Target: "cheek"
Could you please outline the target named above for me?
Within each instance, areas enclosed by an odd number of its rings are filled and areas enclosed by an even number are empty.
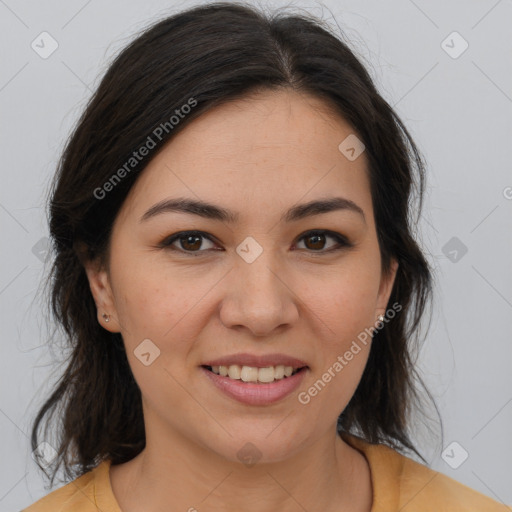
[[[166,369],[181,382],[186,380],[187,373],[192,369],[190,361],[196,360],[190,355],[196,350],[195,343],[213,313],[207,298],[209,290],[219,281],[219,277],[215,272],[201,273],[193,269],[186,270],[173,268],[164,261],[156,258],[152,259],[145,253],[122,251],[118,249],[115,260],[111,261],[112,281],[115,285],[116,307],[121,327],[121,331],[132,371],[141,389],[149,389],[154,395],[154,388],[169,382],[170,375],[163,370]],[[152,341],[144,343],[159,356],[146,368],[137,357],[142,351],[144,339]]]
[[[323,281],[323,286],[308,289],[308,300],[307,305],[314,313],[317,335],[315,335],[315,354],[317,365],[311,378],[299,391],[298,400],[305,407],[304,412],[310,417],[322,417],[329,421],[334,422],[353,396],[365,368],[371,346],[371,332],[369,328],[375,321],[375,301],[378,288],[374,272],[366,270],[362,265],[347,266],[344,270]]]
[[[123,337],[127,346],[133,348],[144,339],[149,338],[159,344],[165,333],[172,330],[190,307],[193,292],[181,283],[173,280],[173,286],[167,285],[170,281],[164,274],[164,270],[155,265],[148,264],[149,260],[147,256],[139,255],[135,252],[129,253],[118,248],[116,255],[111,262],[111,272],[117,311]]]
[[[194,322],[194,300],[196,296],[193,285],[189,288],[182,282],[165,278],[162,274],[163,268],[145,264],[141,259],[125,255],[119,256],[111,266],[117,272],[112,274],[112,279],[115,284],[116,305],[121,331],[130,367],[146,403],[156,410],[163,405],[167,407],[194,408],[186,403],[186,397],[179,383],[186,382],[188,369],[185,364],[200,326],[199,322]]]
[[[380,279],[380,274],[376,270],[380,264],[372,255],[365,255],[360,253],[344,260],[343,264],[322,275],[321,279],[314,276],[307,277],[304,281],[305,288],[302,295],[307,298],[306,304],[316,315],[324,326],[323,332],[327,341],[333,344],[335,348],[340,349],[360,332],[375,323],[375,311]]]

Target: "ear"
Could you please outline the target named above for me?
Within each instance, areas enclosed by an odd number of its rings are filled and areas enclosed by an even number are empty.
[[[389,270],[386,274],[382,274],[379,289],[377,300],[375,315],[376,317],[380,315],[385,315],[386,310],[393,286],[395,281],[397,270],[399,265],[395,258],[392,258]]]
[[[91,292],[95,302],[97,310],[97,318],[100,325],[110,332],[120,332],[117,312],[113,293],[108,272],[97,260],[81,260],[86,272]]]

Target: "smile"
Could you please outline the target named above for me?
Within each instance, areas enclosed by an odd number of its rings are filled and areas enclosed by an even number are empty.
[[[205,368],[218,375],[234,380],[240,380],[247,383],[251,382],[270,383],[287,378],[298,372],[302,368],[294,368],[290,366],[279,365],[260,368],[252,366],[242,366],[234,364],[229,366],[205,366]]]
[[[299,387],[309,369],[307,366],[299,368],[280,366],[263,368],[235,365],[214,367],[204,365],[199,368],[211,384],[224,395],[246,405],[269,405],[284,399]],[[256,380],[245,381],[241,378],[254,379],[256,376]],[[221,368],[223,373],[228,373],[224,376],[220,374]],[[268,380],[261,383],[260,378]],[[230,372],[233,377],[229,376]]]

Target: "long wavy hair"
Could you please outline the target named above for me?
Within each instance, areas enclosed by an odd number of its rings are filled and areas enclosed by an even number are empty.
[[[338,418],[338,431],[355,434],[371,443],[382,443],[404,452],[410,451],[425,460],[411,442],[410,422],[413,408],[421,413],[424,396],[418,390],[420,384],[433,402],[415,367],[414,355],[421,339],[418,328],[432,296],[432,272],[413,234],[419,220],[425,186],[425,165],[416,145],[396,113],[378,92],[368,72],[350,48],[343,34],[337,35],[326,22],[304,12],[291,14],[278,10],[268,13],[242,3],[218,2],[194,7],[170,16],[146,28],[113,59],[65,144],[50,191],[48,217],[51,241],[51,269],[46,283],[50,313],[67,346],[64,370],[33,421],[30,444],[35,451],[47,433],[58,410],[57,440],[50,442],[57,452],[52,462],[37,462],[52,484],[60,466],[72,480],[109,458],[115,464],[129,461],[146,447],[141,394],[130,368],[121,335],[104,330],[97,321],[96,309],[83,264],[84,258],[106,261],[112,225],[125,198],[150,159],[143,159],[109,189],[108,198],[102,200],[98,192],[159,126],[167,124],[151,153],[151,158],[193,119],[222,104],[259,90],[286,88],[316,96],[350,124],[365,146],[383,272],[389,272],[392,257],[400,263],[389,302],[402,305],[401,313],[375,333],[367,364],[355,393]],[[169,119],[192,98],[198,103],[170,130]]]

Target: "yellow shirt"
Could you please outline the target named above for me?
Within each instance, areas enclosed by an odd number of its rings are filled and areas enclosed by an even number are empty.
[[[373,493],[373,504],[370,512],[511,512],[512,508],[504,505],[468,487],[445,475],[416,462],[411,459],[384,445],[373,445],[353,436],[343,434],[343,439],[364,455],[368,462],[371,474]],[[92,470],[71,482],[50,493],[21,512],[121,512],[111,488],[109,476],[110,460],[105,460]]]

